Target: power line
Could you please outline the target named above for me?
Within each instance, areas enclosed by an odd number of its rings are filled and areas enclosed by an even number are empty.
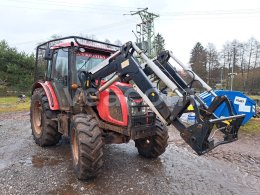
[[[136,22],[136,19],[125,19],[127,20],[118,21],[114,23],[107,24],[102,26],[100,26],[90,29],[88,29],[88,32],[96,32],[102,30],[100,31],[104,31],[108,29],[113,29],[117,28],[121,26],[128,25],[132,24],[128,22],[132,21],[130,22]]]
[[[119,5],[115,6],[117,7],[111,6],[105,2],[102,4],[97,4],[87,3],[87,5],[80,3],[73,3],[48,0],[38,0],[37,2],[28,0],[10,0],[6,2],[14,2],[21,3],[23,2],[36,5],[40,4],[49,5],[55,5],[63,7],[76,8],[82,8],[99,9],[97,10],[103,9],[108,12],[123,12],[127,10],[125,9],[131,9],[134,7],[129,7],[117,6]],[[161,16],[187,16],[208,15],[220,15],[241,14],[256,14],[260,13],[260,8],[255,8],[257,9],[240,9],[234,10],[236,9],[230,10],[220,10],[200,11],[180,12],[161,12]],[[31,8],[27,6],[22,7],[17,5],[14,7],[27,8]],[[119,9],[114,9],[116,8],[121,8]]]
[[[133,8],[131,7],[127,7],[119,6],[113,7],[108,4],[105,5],[101,4],[94,4],[88,3],[86,6],[85,4],[73,3],[63,2],[65,3],[55,1],[47,0],[44,1],[40,0],[36,1],[38,2],[26,0],[10,0],[6,2],[12,3],[13,2],[21,3],[23,2],[36,5],[40,5],[39,4],[48,6],[49,5],[53,5],[60,6],[59,11],[61,10],[66,11],[71,11],[71,9],[69,10],[63,9],[66,8],[76,8],[92,10],[98,10],[115,15],[118,15],[124,12],[128,9],[128,10]],[[160,16],[165,17],[187,16],[194,16],[215,15],[233,15],[244,14],[242,15],[249,14],[259,14],[260,12],[260,8],[255,8],[257,9],[253,9],[221,10],[202,11],[180,12],[161,12]],[[57,11],[57,8],[47,8],[47,9],[43,7],[38,8],[27,6],[21,5],[23,6],[11,5],[3,5],[1,6],[16,8],[34,9],[47,10],[53,10]],[[106,3],[105,1],[104,4]]]
[[[245,19],[247,18],[251,20],[251,19],[255,19],[259,20],[260,16],[260,14],[254,14],[242,15],[238,15],[232,14],[234,15],[206,15],[186,16],[166,16],[162,15],[160,20],[169,21],[176,20],[174,21],[181,20],[190,20],[188,21],[195,20],[221,20],[223,22],[230,21],[227,19],[233,19],[238,20]]]
[[[126,20],[121,21],[113,23],[112,23],[97,27],[90,29],[88,29],[88,33],[102,32],[110,30],[111,28],[113,29],[120,28],[122,26],[127,25],[131,25],[133,24],[129,23],[130,21],[135,22],[137,21],[132,19],[128,19]],[[45,39],[29,40],[27,41],[15,43],[11,43],[11,45],[15,45],[16,46],[29,44],[34,43],[40,42],[44,40],[47,40],[47,38]]]
[[[205,11],[201,11],[183,12],[163,12],[159,15],[164,16],[195,16],[212,15],[229,15],[246,14],[259,14],[260,12],[260,8],[256,8],[258,9],[248,9],[230,10],[217,10]]]
[[[9,0],[8,3],[12,3],[16,2],[20,4],[20,3],[24,2],[27,3],[27,6],[24,6],[24,4],[22,4],[23,7],[30,8],[32,7],[28,6],[29,5],[40,5],[38,4],[49,6],[55,5],[53,6],[59,6],[62,8],[66,7],[73,8],[78,8],[83,9],[87,8],[94,9],[103,10],[111,12],[123,12],[127,10],[125,9],[131,9],[128,7],[117,7],[119,6],[114,7],[101,5],[90,4],[88,3],[87,5],[83,4],[71,3],[66,2],[62,3],[63,2],[47,1],[49,0],[44,1],[40,1],[34,2],[36,1],[20,0]],[[17,7],[21,7],[22,6],[13,5],[13,6]],[[33,7],[32,9],[34,9]],[[56,7],[55,9],[57,9]],[[117,9],[118,8],[120,9]]]
[[[82,3],[72,2],[74,3],[64,2],[49,0],[38,0],[37,3],[38,4],[39,2],[42,3],[46,4],[47,1],[49,4],[64,5],[75,6],[79,5],[77,6],[82,6]],[[97,4],[87,3],[88,6],[95,6],[109,8],[109,10],[112,6],[106,1],[103,1],[103,2],[103,4]],[[9,0],[9,2],[13,1],[18,2],[23,2],[36,3],[35,1],[23,0]],[[127,9],[136,8],[134,7],[130,7],[120,6],[116,5],[116,8],[123,8]],[[98,2],[102,3],[102,2],[98,1]],[[114,5],[113,8],[115,8]]]
[[[35,8],[23,6],[16,6],[2,5],[2,7],[7,7],[14,8],[25,9],[34,10],[47,11],[64,12],[68,13],[69,12],[73,12],[80,13],[85,15],[89,15],[89,12],[92,12],[97,13],[97,10],[101,10],[97,8],[98,9],[88,8],[90,10],[86,11],[82,11],[84,10],[79,11],[79,10],[64,9],[50,8],[52,9],[41,7],[43,8],[36,8],[35,6]],[[109,10],[107,11],[102,11],[102,13],[110,15],[122,15],[123,11],[121,13],[111,12]],[[99,12],[98,12],[99,14],[101,13]]]

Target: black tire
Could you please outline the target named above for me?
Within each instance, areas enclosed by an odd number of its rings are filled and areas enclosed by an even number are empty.
[[[167,149],[168,143],[168,137],[169,139],[167,127],[164,125],[158,120],[156,120],[155,127],[156,125],[155,135],[145,138],[135,140],[135,145],[138,150],[139,154],[147,158],[156,158],[165,152],[166,147]]]
[[[77,175],[78,179],[84,180],[93,178],[97,176],[100,170],[103,165],[103,159],[102,161],[103,153],[103,149],[102,132],[99,128],[96,120],[93,116],[81,113],[82,114],[77,114],[73,116],[71,132],[71,149],[72,153],[73,165]]]
[[[43,88],[40,88],[35,90],[33,94],[31,99],[30,116],[32,134],[37,145],[42,146],[42,147],[47,146],[51,146],[56,145],[59,141],[61,137],[61,135],[58,131],[58,123],[56,118],[57,116],[57,112],[55,111],[50,110],[49,103]]]

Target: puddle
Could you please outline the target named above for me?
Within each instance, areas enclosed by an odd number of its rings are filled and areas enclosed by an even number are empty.
[[[53,157],[41,156],[33,155],[35,156],[30,157],[26,159],[20,160],[19,163],[26,166],[31,166],[39,168],[41,168],[45,166],[54,166],[60,164],[62,161],[62,159],[57,159]]]

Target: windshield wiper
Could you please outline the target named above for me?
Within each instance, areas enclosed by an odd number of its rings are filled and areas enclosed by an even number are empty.
[[[78,69],[78,71],[82,69],[89,61],[94,54],[93,54],[87,58],[87,61],[86,59],[83,65],[82,65],[80,69]]]

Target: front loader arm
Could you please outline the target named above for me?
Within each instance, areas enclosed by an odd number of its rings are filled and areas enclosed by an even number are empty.
[[[98,87],[96,94],[104,90],[116,81],[121,80],[132,80],[134,83],[134,88],[160,119],[164,123],[168,125],[173,124],[180,132],[181,136],[199,155],[207,152],[219,145],[233,141],[237,139],[238,130],[244,118],[244,115],[234,115],[229,102],[225,96],[217,97],[209,86],[191,70],[188,70],[182,63],[181,66],[190,74],[210,93],[214,94],[216,96],[212,103],[209,107],[197,96],[191,88],[192,83],[188,84],[184,81],[173,66],[168,62],[169,58],[172,58],[180,63],[172,54],[171,52],[164,52],[155,59],[151,61],[133,42],[129,42],[122,46],[120,50],[104,61],[96,67],[87,72],[80,72],[79,77],[83,86],[87,83],[91,83],[84,87],[85,88]],[[150,79],[152,74],[153,75],[164,83],[168,88],[176,93],[180,97],[178,102],[172,110],[168,107],[160,93]],[[186,111],[189,105],[193,106],[196,117],[196,123],[188,127],[180,120],[181,115]],[[230,117],[222,118],[218,118],[214,115],[214,111],[223,103],[226,103],[230,110]],[[224,134],[223,141],[216,143],[214,143],[212,132],[214,126],[220,128],[214,131],[220,130]],[[100,80],[112,74],[114,74],[112,78],[107,81],[103,86],[96,86],[96,80]],[[145,62],[142,64],[137,60],[136,55],[137,55]],[[228,121],[228,124],[227,124],[222,121]]]

